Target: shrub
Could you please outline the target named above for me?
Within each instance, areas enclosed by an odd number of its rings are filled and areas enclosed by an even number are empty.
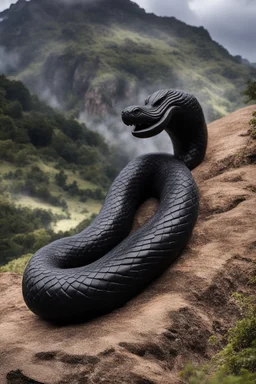
[[[70,138],[75,141],[79,139],[82,139],[83,135],[83,130],[81,124],[79,124],[76,120],[72,119],[65,119],[63,123],[62,129],[65,134]]]
[[[6,106],[4,111],[6,115],[10,116],[10,117],[15,119],[20,118],[22,117],[23,113],[23,111],[21,103],[18,101],[16,100],[10,103]]]
[[[14,156],[13,162],[17,164],[19,166],[27,165],[36,160],[36,153],[33,147],[27,146],[23,147],[22,147]]]
[[[32,254],[26,254],[17,259],[11,261],[5,265],[1,267],[0,268],[0,272],[13,272],[19,274],[23,274],[25,268],[29,261],[32,256]]]
[[[66,188],[67,176],[63,170],[59,170],[61,171],[55,175],[55,180],[57,185],[64,189]]]
[[[16,100],[20,102],[24,111],[28,111],[31,109],[32,105],[32,99],[30,93],[23,83],[19,81],[12,81],[8,80],[5,76],[0,76],[0,86],[4,88],[6,92],[6,96],[7,100],[16,101]]]
[[[16,147],[14,142],[11,140],[7,140],[1,141],[0,139],[0,157],[1,159],[6,160],[12,162],[14,161],[15,154],[16,150],[15,152]]]
[[[236,295],[242,310],[244,317],[242,320],[238,321],[235,327],[230,329],[228,333],[228,342],[225,348],[215,356],[210,365],[198,369],[190,365],[182,372],[182,376],[187,384],[217,384],[221,383],[230,384],[252,384],[256,382],[256,302],[255,297],[251,297],[245,298],[240,295]],[[213,371],[215,373],[209,373]]]
[[[26,178],[28,179],[32,179],[35,182],[40,183],[49,184],[49,177],[37,166],[32,166],[28,173],[27,174]]]
[[[256,101],[256,81],[248,80],[247,83],[247,87],[245,91],[243,93],[247,98],[245,102],[247,103],[251,101]]]
[[[243,93],[247,98],[245,102],[249,102],[252,101],[256,102],[256,81],[252,81],[250,79],[247,83],[247,88]],[[251,127],[251,128],[249,131],[250,135],[252,139],[256,139],[256,111],[253,112],[253,117],[250,121],[249,123]]]
[[[14,123],[12,119],[8,116],[0,116],[0,140],[6,140],[10,139],[13,140],[15,136],[16,128]]]
[[[79,193],[79,189],[78,185],[76,181],[73,181],[72,184],[71,184],[67,186],[66,185],[66,190],[67,190],[69,195],[72,196],[78,195]]]
[[[250,121],[249,123],[251,127],[250,132],[251,137],[254,139],[256,139],[256,111],[254,112],[253,113],[253,117]]]
[[[42,116],[38,116],[26,122],[26,128],[28,129],[28,133],[31,143],[36,147],[45,147],[50,145],[51,143],[53,132],[53,127],[47,119]]]
[[[100,155],[99,157],[99,152],[96,148],[85,145],[81,145],[81,146],[78,153],[79,155],[79,164],[87,166],[93,165],[99,161]]]

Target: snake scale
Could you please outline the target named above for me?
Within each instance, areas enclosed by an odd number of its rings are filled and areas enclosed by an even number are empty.
[[[149,96],[143,106],[132,106],[125,109],[122,113],[123,122],[127,125],[134,125],[132,134],[139,138],[151,137],[165,130],[171,138],[174,148],[174,155],[163,153],[153,153],[140,156],[131,161],[120,173],[112,184],[99,214],[89,227],[80,233],[73,236],[57,240],[37,251],[26,267],[23,278],[23,297],[29,309],[42,318],[52,321],[65,321],[82,320],[110,311],[123,305],[165,270],[180,254],[190,239],[198,214],[199,196],[197,187],[190,171],[203,161],[207,145],[207,129],[203,112],[199,103],[193,95],[177,90],[160,90]],[[155,197],[160,202],[156,212],[145,225],[130,234],[135,214],[139,206],[150,197]]]

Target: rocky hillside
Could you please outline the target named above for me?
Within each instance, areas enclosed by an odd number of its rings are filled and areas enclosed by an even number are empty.
[[[10,273],[0,274],[0,382],[10,384],[17,383],[66,384],[70,383],[141,384],[181,384],[179,373],[187,362],[191,361],[195,364],[207,362],[216,351],[216,346],[208,342],[210,336],[215,336],[217,340],[223,340],[223,336],[240,315],[240,310],[236,304],[232,295],[235,290],[241,293],[254,293],[253,288],[248,282],[256,273],[255,262],[255,228],[256,224],[255,175],[255,141],[248,136],[248,123],[255,106],[251,106],[235,112],[224,118],[209,125],[209,147],[205,161],[193,172],[201,193],[201,204],[200,215],[191,242],[177,262],[166,271],[160,278],[122,308],[108,315],[83,324],[61,327],[46,323],[29,312],[22,299],[21,290],[21,276]],[[135,221],[135,227],[142,224],[146,217],[151,215],[157,207],[157,201],[149,201],[139,212]]]
[[[3,58],[0,70],[23,80],[33,92],[43,97],[54,106],[58,106],[71,112],[76,116],[85,111],[87,115],[102,117],[109,113],[115,113],[118,103],[125,105],[136,102],[157,88],[180,88],[199,96],[209,121],[213,120],[240,107],[242,102],[241,92],[244,88],[246,79],[256,77],[256,68],[229,54],[227,50],[211,39],[209,33],[202,27],[191,27],[173,17],[160,17],[147,13],[136,4],[129,0],[106,0],[90,1],[84,0],[69,2],[62,0],[33,0],[28,2],[21,0],[0,14],[0,54]]]

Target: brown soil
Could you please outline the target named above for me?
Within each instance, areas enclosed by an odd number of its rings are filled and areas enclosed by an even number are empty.
[[[255,273],[256,182],[254,164],[255,152],[255,142],[245,135],[248,129],[248,123],[255,106],[249,106],[209,125],[209,146],[206,159],[203,164],[193,172],[201,193],[201,207],[199,219],[191,241],[179,260],[166,271],[162,276],[143,292],[124,306],[110,314],[80,325],[64,326],[57,326],[44,322],[29,312],[23,301],[21,291],[21,277],[13,273],[0,274],[0,383],[17,384],[39,383],[48,384],[84,384],[88,383],[121,384],[177,384],[181,382],[178,373],[188,361],[198,364],[207,361],[215,352],[214,347],[209,342],[209,336],[214,335],[220,338],[239,317],[240,313],[232,296],[233,291],[252,292],[252,287],[247,282]],[[134,230],[156,209],[156,201],[149,201],[137,218]]]

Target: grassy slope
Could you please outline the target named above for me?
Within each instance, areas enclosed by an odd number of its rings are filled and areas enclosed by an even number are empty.
[[[50,204],[40,199],[22,194],[11,196],[16,205],[23,207],[27,207],[32,209],[39,208],[49,211],[58,216],[65,216],[65,218],[58,219],[52,224],[52,228],[55,232],[62,231],[67,231],[74,228],[82,221],[89,218],[93,214],[97,214],[99,211],[101,206],[101,202],[89,198],[86,202],[81,202],[77,196],[71,196],[65,191],[63,189],[56,185],[55,176],[58,172],[54,163],[46,163],[41,160],[35,164],[49,177],[49,189],[52,195],[57,197],[60,196],[66,201],[68,207],[67,212],[63,212],[62,207],[58,207]],[[74,174],[72,171],[68,170],[65,172],[68,177],[67,181],[70,185],[75,179],[80,189],[95,189],[97,186],[91,182],[83,180],[78,174]],[[7,162],[1,162],[0,167],[0,174],[4,179],[9,172],[15,172],[19,167]],[[11,180],[9,184],[13,184]]]

